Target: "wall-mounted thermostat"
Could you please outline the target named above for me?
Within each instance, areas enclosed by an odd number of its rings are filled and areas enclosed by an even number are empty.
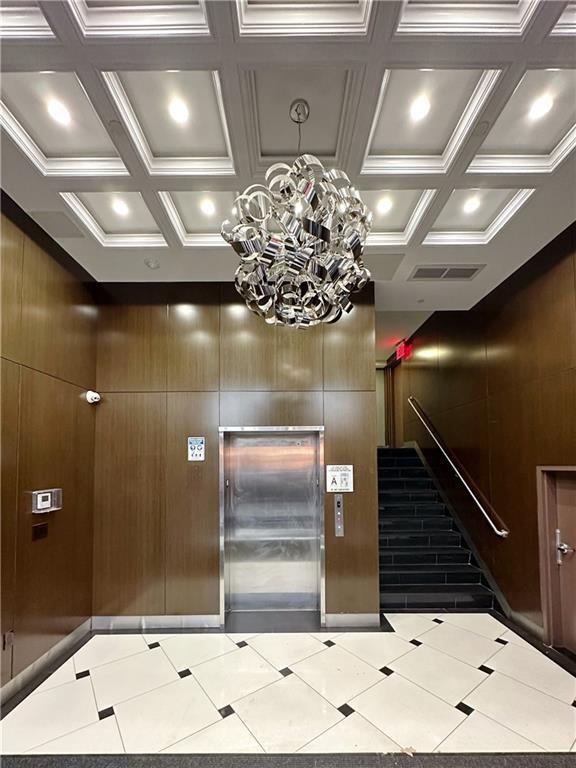
[[[32,514],[42,514],[62,509],[62,489],[57,488],[35,491],[32,492]]]

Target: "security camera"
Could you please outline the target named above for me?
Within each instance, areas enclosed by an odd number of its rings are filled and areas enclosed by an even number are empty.
[[[87,391],[85,396],[88,403],[90,404],[94,404],[98,403],[101,399],[101,395],[97,392],[90,390],[88,391]]]

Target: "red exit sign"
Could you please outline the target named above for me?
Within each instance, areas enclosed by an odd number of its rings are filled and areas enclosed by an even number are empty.
[[[412,347],[409,343],[405,341],[401,341],[396,348],[396,359],[399,360],[408,359],[412,352]]]

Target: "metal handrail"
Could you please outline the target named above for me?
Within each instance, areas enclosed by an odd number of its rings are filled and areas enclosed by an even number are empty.
[[[506,538],[510,532],[506,527],[498,528],[494,523],[491,517],[480,500],[450,456],[447,448],[445,448],[436,435],[434,429],[429,426],[430,421],[418,402],[413,396],[409,396],[408,402],[451,466],[454,471],[465,487],[468,492],[496,535],[502,538]]]

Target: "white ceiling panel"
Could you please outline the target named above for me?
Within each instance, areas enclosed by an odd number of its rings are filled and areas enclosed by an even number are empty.
[[[77,23],[85,37],[180,37],[209,35],[209,30],[204,11],[204,4],[196,0],[104,0],[67,0]]]
[[[232,192],[173,192],[172,197],[187,232],[192,234],[219,233],[222,221],[232,217],[232,210],[236,195]]]
[[[0,4],[0,38],[31,38],[54,37],[52,30],[44,15],[36,3],[32,1],[7,0]]]
[[[134,234],[157,233],[161,230],[152,216],[139,192],[81,192],[76,195],[106,234]]]
[[[404,5],[396,34],[410,35],[503,36],[523,35],[537,7],[539,0],[440,0],[407,0]]]
[[[336,35],[343,36],[358,36],[367,35],[373,0],[297,0],[236,0],[239,33],[243,36],[274,36],[291,37]]]
[[[361,198],[373,213],[373,219],[372,232],[403,232],[407,227],[411,217],[423,193],[421,190],[394,189],[396,190],[361,191]]]
[[[253,73],[260,152],[261,157],[275,157],[296,156],[298,147],[298,128],[289,118],[289,106],[295,98],[305,98],[310,106],[310,118],[302,127],[301,151],[324,157],[336,156],[347,87],[348,71],[342,67],[283,69],[268,67]]]
[[[2,75],[0,87],[2,102],[46,157],[111,157],[116,155],[115,148],[75,73],[71,72],[7,72]]]

